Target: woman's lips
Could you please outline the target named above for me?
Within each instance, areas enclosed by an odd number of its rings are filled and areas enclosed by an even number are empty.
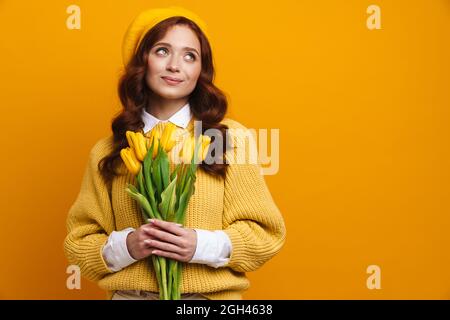
[[[183,81],[181,80],[174,80],[170,78],[164,77],[161,78],[169,85],[174,86],[179,84]]]

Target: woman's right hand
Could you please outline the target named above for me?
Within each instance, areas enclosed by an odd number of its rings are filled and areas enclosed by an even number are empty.
[[[149,245],[145,240],[152,240],[155,238],[148,234],[147,228],[148,230],[150,228],[150,224],[144,224],[134,231],[129,233],[127,237],[126,243],[127,245],[128,251],[132,258],[136,260],[140,260],[147,257],[152,254],[154,248]]]

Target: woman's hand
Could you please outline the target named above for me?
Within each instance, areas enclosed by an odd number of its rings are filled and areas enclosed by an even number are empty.
[[[153,250],[145,241],[153,239],[146,231],[146,230],[152,227],[148,224],[144,224],[134,231],[129,233],[126,240],[128,251],[133,259],[138,260],[145,258],[151,254]]]
[[[154,221],[144,226],[151,226],[144,228],[144,232],[151,238],[144,241],[151,250],[153,254],[184,262],[189,262],[194,256],[197,244],[197,232],[193,229],[183,228],[181,225],[171,222],[164,221],[156,219],[151,219]]]

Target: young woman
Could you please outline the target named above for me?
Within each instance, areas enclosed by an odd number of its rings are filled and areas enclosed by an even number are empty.
[[[157,278],[148,258],[152,254],[184,262],[181,285],[181,299],[242,299],[242,294],[250,286],[246,273],[257,269],[279,252],[285,242],[286,230],[282,216],[274,202],[266,185],[258,163],[252,163],[246,155],[244,163],[233,163],[229,154],[245,150],[245,140],[231,129],[247,129],[239,122],[226,118],[227,102],[223,93],[213,84],[214,72],[211,48],[206,35],[206,24],[192,12],[178,7],[145,10],[132,22],[126,33],[123,43],[123,56],[125,71],[119,83],[119,94],[123,108],[112,124],[112,135],[99,140],[92,148],[80,191],[68,214],[67,222],[68,234],[63,245],[70,263],[79,266],[83,275],[108,292],[108,297],[114,299],[159,299]],[[125,134],[127,130],[147,133],[156,126],[163,126],[170,122],[177,126],[176,137],[182,137],[194,130],[194,122],[200,121],[202,133],[208,134],[210,128],[220,133],[211,141],[223,143],[223,153],[217,152],[214,164],[203,162],[198,168],[194,194],[189,201],[184,226],[159,220],[149,223],[141,220],[138,206],[124,189],[134,178],[125,168],[120,156],[120,150],[128,146]]]

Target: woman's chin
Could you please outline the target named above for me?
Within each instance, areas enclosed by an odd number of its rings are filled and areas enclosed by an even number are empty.
[[[186,95],[179,92],[179,90],[163,90],[156,92],[156,95],[160,97],[158,98],[172,100],[181,99],[185,97]]]

